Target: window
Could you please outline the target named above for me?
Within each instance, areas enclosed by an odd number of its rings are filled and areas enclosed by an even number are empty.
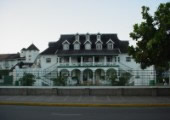
[[[101,43],[97,43],[96,46],[97,51],[98,50],[102,50],[102,44]]]
[[[74,50],[79,50],[80,48],[80,44],[76,43],[75,45],[74,43]]]
[[[107,46],[108,50],[112,50],[113,48],[113,44],[112,43],[108,43]]]
[[[76,35],[76,40],[79,41],[79,34]]]
[[[86,51],[87,50],[91,50],[91,44],[90,43],[86,43],[85,46]]]
[[[112,57],[107,57],[107,62],[112,62]]]
[[[51,63],[51,58],[46,58],[46,63]]]
[[[69,44],[64,44],[63,47],[64,50],[69,50]]]
[[[131,62],[131,57],[126,57],[126,62]]]
[[[118,62],[120,62],[120,57],[118,57]]]
[[[88,33],[86,36],[86,40],[90,40],[90,35]]]
[[[99,62],[99,57],[95,57],[95,62]]]
[[[31,57],[31,55],[28,56]]]
[[[100,40],[101,39],[101,35],[99,33],[97,36],[97,40]]]

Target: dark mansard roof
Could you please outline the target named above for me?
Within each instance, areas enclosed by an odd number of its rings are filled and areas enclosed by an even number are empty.
[[[74,50],[74,44],[73,44],[75,40],[75,34],[67,34],[65,35],[61,35],[60,39],[56,42],[51,42],[49,43],[49,47],[40,54],[43,55],[51,55],[56,54],[60,56],[80,55],[116,55],[122,53],[127,53],[127,51],[129,43],[128,41],[120,41],[117,36],[117,34],[100,34],[101,36],[101,41],[103,42],[103,46],[102,50],[96,50],[96,44],[95,44],[97,40],[97,34],[90,34],[90,42],[92,43],[91,50],[85,50],[84,43],[86,40],[86,34],[79,34],[79,40],[81,44],[80,45],[80,50]],[[109,50],[108,51],[106,42],[107,43],[110,38],[114,43],[114,48],[113,50]],[[66,39],[70,44],[70,49],[68,50],[63,50],[63,44],[62,44]]]
[[[39,49],[33,44],[31,44],[27,49],[23,48],[22,50],[34,50],[39,51]]]
[[[18,54],[0,54],[0,61],[10,60],[21,59],[26,59],[24,57],[20,57],[20,55]]]

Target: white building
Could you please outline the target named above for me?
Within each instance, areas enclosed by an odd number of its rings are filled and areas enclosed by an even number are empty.
[[[130,79],[127,84],[128,85],[132,84],[135,85],[149,85],[149,81],[155,79],[153,71],[154,70],[152,66],[144,70],[140,69],[140,64],[138,64],[128,55],[127,51],[129,43],[128,41],[122,41],[118,39],[117,34],[88,34],[69,34],[61,35],[60,39],[56,42],[50,42],[49,47],[40,54],[37,60],[39,68],[33,70],[39,71],[33,74],[37,76],[42,80],[45,80],[48,85],[51,85],[50,79],[55,78],[59,76],[63,76],[67,81],[68,84],[97,85],[111,85],[110,77],[114,74],[118,75],[116,81],[120,81],[119,80],[123,73],[130,73],[131,75]]]
[[[35,61],[36,59],[39,54],[39,49],[33,44],[32,44],[27,48],[23,48],[20,53],[10,54],[0,54],[0,70],[9,70],[13,69],[17,66],[20,67],[31,67]]]

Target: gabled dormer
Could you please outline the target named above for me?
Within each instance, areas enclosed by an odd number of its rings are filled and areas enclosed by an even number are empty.
[[[96,50],[102,50],[103,46],[103,42],[101,40],[101,36],[99,32],[97,35],[97,39],[95,43],[96,45]]]
[[[80,50],[80,44],[81,44],[79,40],[79,35],[78,32],[75,36],[75,41],[73,42],[74,48],[74,50]]]
[[[97,35],[97,41],[101,41],[101,34],[99,32]]]
[[[68,40],[66,40],[62,43],[63,47],[63,50],[69,50],[70,42],[69,44]]]
[[[114,46],[114,41],[113,43],[112,39],[110,39],[106,42],[107,46],[108,51],[109,50],[113,50]]]
[[[84,43],[85,49],[86,50],[91,50],[91,44],[92,44],[90,40],[90,36],[87,32],[86,37],[86,39]]]

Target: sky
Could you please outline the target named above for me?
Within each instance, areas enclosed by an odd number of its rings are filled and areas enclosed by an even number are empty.
[[[129,37],[129,33],[133,31],[133,25],[142,21],[141,11],[141,7],[144,5],[150,7],[150,14],[153,15],[160,3],[165,3],[170,0],[0,0],[0,54],[13,53],[21,52],[19,51],[23,48],[26,48],[33,43],[39,48],[41,52],[47,48],[49,42],[53,42],[58,40],[61,34],[74,34],[78,33],[82,34],[91,33],[117,33],[119,40],[129,40],[130,45],[135,45],[134,41]]]

